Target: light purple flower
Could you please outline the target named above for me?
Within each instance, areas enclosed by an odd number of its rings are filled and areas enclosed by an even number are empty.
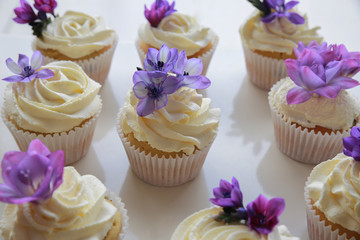
[[[160,49],[161,50],[158,50],[154,48],[149,48],[146,57],[143,64],[146,71],[156,71],[167,72],[172,71],[176,63],[176,61],[178,57],[178,50],[175,48],[169,49],[167,45],[164,44]]]
[[[261,21],[268,23],[272,22],[275,18],[280,18],[285,17],[291,22],[294,24],[304,24],[305,21],[303,17],[296,13],[291,11],[288,11],[291,9],[299,3],[298,1],[291,1],[285,4],[285,0],[265,0],[268,4],[274,11],[271,11],[270,14],[266,15],[265,17],[261,18]]]
[[[350,136],[348,137],[343,138],[343,147],[344,145],[343,153],[348,156],[353,157],[356,161],[360,161],[360,127],[354,127],[351,129]]]
[[[284,199],[280,198],[273,198],[269,200],[264,196],[260,194],[259,197],[252,202],[247,205],[248,221],[248,225],[251,230],[254,230],[260,234],[264,234],[265,235],[271,233],[273,229],[279,222],[278,217],[283,212],[285,207],[285,203]]]
[[[10,82],[29,82],[36,78],[43,79],[47,79],[53,77],[55,73],[49,69],[44,69],[37,71],[42,65],[43,61],[43,57],[40,51],[35,51],[31,58],[31,64],[29,64],[29,58],[25,55],[19,53],[18,63],[16,63],[10,58],[6,59],[6,64],[10,71],[18,75],[15,75],[1,79]]]
[[[30,23],[34,22],[37,18],[37,16],[33,10],[30,4],[25,0],[20,0],[20,2],[21,6],[14,9],[16,16],[13,20],[18,23],[23,24]]]
[[[174,8],[175,4],[174,0],[170,6],[169,2],[166,0],[157,0],[151,5],[151,9],[149,10],[145,4],[145,10],[144,12],[145,16],[151,25],[153,27],[157,27],[163,18],[177,11]]]
[[[35,0],[34,6],[37,10],[42,11],[46,13],[51,13],[54,17],[54,10],[57,6],[57,4],[56,0]]]
[[[220,186],[213,189],[213,193],[215,197],[210,199],[211,202],[216,205],[225,208],[243,208],[243,196],[239,186],[238,180],[234,177],[232,179],[232,183],[222,179],[220,181]]]
[[[342,89],[348,89],[359,85],[359,82],[349,77],[360,70],[360,55],[347,52],[346,48],[332,45],[328,48],[326,44],[318,45],[314,43],[305,48],[303,44],[299,42],[299,48],[295,52],[297,55],[297,59],[286,59],[285,62],[287,66],[287,73],[297,86],[290,90],[287,95],[287,100],[288,104],[297,104],[302,103],[310,99],[314,93],[329,98],[334,99]]]
[[[175,92],[178,88],[179,81],[176,77],[172,76],[168,76],[167,73],[161,72],[156,72],[136,71],[133,76],[133,82],[134,84],[133,91],[135,95],[140,101],[137,107],[137,112],[139,116],[143,117],[148,115],[155,111],[155,109],[158,110],[165,106],[166,106],[168,100],[167,95]]]
[[[184,86],[195,89],[203,89],[207,88],[211,85],[211,81],[206,77],[202,75],[201,75],[203,67],[202,61],[200,59],[196,58],[187,59],[186,54],[184,50],[182,50],[179,54],[178,58],[174,67],[173,72],[177,74],[177,76],[180,80],[180,84],[179,87],[183,87]]]
[[[0,201],[13,204],[22,204],[27,202],[38,203],[50,198],[55,190],[59,187],[62,182],[63,171],[64,167],[64,154],[62,150],[56,151],[52,153],[49,150],[40,140],[36,139],[29,144],[27,152],[14,151],[6,152],[2,160],[2,175],[4,184],[0,184]]]

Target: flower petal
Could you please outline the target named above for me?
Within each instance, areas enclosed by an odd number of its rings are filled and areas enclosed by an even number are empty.
[[[184,86],[195,89],[204,89],[210,86],[211,85],[211,81],[206,77],[201,75],[194,76],[184,76],[183,80],[180,83],[179,88]]]
[[[269,23],[273,21],[276,17],[276,14],[273,12],[268,15],[262,18],[261,19],[262,22]]]
[[[148,92],[147,85],[143,82],[137,82],[133,87],[133,91],[135,95],[138,99],[142,99],[148,96]]]
[[[266,212],[266,217],[270,219],[274,217],[279,217],[277,216],[281,215],[285,208],[285,202],[283,198],[273,198],[268,201]]]
[[[145,98],[140,100],[140,102],[138,104],[137,109],[136,109],[139,116],[142,117],[146,116],[154,112],[155,108],[155,104],[154,99],[152,99],[148,97]]]
[[[326,82],[327,83],[331,82],[333,78],[334,78],[340,75],[340,71],[342,67],[342,62],[340,61],[333,61],[329,63],[328,63],[325,70]]]
[[[310,69],[310,67],[306,66],[301,66],[300,68],[300,72],[302,81],[307,89],[310,90],[317,89],[317,88],[325,86],[325,81],[323,80]]]
[[[355,146],[358,144],[359,144],[359,140],[353,137],[346,137],[344,138],[343,139],[343,144],[344,148],[350,151],[352,151],[352,150],[354,147]]]
[[[179,84],[179,79],[175,77],[171,76],[168,76],[164,81],[162,86],[163,88],[163,93],[167,94],[171,94],[177,91]]]
[[[163,44],[161,48],[160,47],[159,52],[157,56],[157,61],[161,61],[165,63],[171,58],[171,52],[169,48],[166,44]]]
[[[38,71],[34,74],[36,78],[41,79],[48,79],[54,77],[54,72],[52,70],[48,69],[42,69]]]
[[[18,63],[19,67],[23,70],[25,67],[29,66],[29,59],[26,55],[22,54],[19,54]]]
[[[146,58],[143,63],[145,70],[149,71],[153,71],[158,69],[156,67],[157,63],[157,56],[159,52],[157,49],[153,48],[149,48],[147,53]]]
[[[166,94],[162,94],[162,96],[161,94],[157,100],[156,98],[155,104],[155,108],[158,110],[164,107],[165,106],[166,106],[168,99]]]
[[[336,85],[329,85],[315,90],[313,91],[321,96],[323,96],[332,99],[336,98],[341,89],[341,87]]]
[[[292,104],[299,104],[305,102],[311,98],[313,94],[313,93],[304,89],[300,87],[294,87],[288,91],[286,98],[289,105]]]
[[[28,147],[27,153],[31,154],[32,153],[36,153],[40,155],[47,156],[52,153],[50,151],[46,146],[46,145],[42,143],[42,141],[38,139],[35,139],[31,141]]]
[[[330,86],[338,86],[342,88],[340,89],[347,89],[355,87],[360,85],[360,83],[356,80],[348,77],[344,77],[340,76],[339,77],[332,79],[332,81],[327,85]]]
[[[31,61],[31,66],[34,71],[35,71],[41,67],[43,63],[43,57],[40,51],[35,51],[32,56]]]
[[[135,84],[139,82],[144,82],[146,85],[150,85],[152,83],[151,78],[151,74],[150,76],[149,72],[145,71],[136,71],[133,76],[133,83]]]
[[[19,82],[23,80],[24,78],[22,76],[15,75],[1,79],[8,82]]]
[[[288,19],[288,20],[294,24],[300,25],[298,24],[303,24],[305,23],[305,19],[302,16],[297,13],[293,12],[286,12],[285,15]]]
[[[7,58],[6,60],[6,64],[9,70],[14,73],[17,74],[21,74],[22,72],[22,68],[10,58]]]
[[[178,58],[174,66],[173,72],[177,74],[182,75],[184,74],[184,70],[187,62],[187,59],[186,54],[184,50],[180,51],[180,52],[178,56]]]
[[[202,72],[203,68],[203,64],[201,60],[197,58],[192,58],[188,60],[184,70],[184,72],[188,73],[190,75],[200,75]]]
[[[302,86],[304,86],[304,84],[302,80],[299,68],[299,63],[297,60],[293,59],[287,59],[286,58],[285,63],[287,67],[287,73],[288,75],[295,84],[301,87]]]
[[[350,135],[353,137],[358,139],[359,141],[360,139],[360,127],[352,127],[351,132],[350,130]]]

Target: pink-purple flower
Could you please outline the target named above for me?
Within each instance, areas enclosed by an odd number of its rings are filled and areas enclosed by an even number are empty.
[[[46,13],[51,13],[54,17],[54,9],[56,8],[57,4],[56,0],[35,0],[34,6],[37,10],[42,11]]]
[[[35,51],[31,58],[31,62],[29,62],[29,58],[25,55],[19,53],[18,64],[10,58],[6,59],[6,64],[9,70],[16,74],[12,76],[1,79],[9,82],[29,82],[36,78],[43,79],[47,79],[53,77],[55,73],[49,69],[42,69],[38,71],[38,69],[42,66],[43,62],[43,57],[40,51]]]
[[[18,23],[23,24],[31,23],[37,19],[37,16],[33,10],[30,4],[25,0],[20,0],[20,4],[21,6],[14,9],[16,16],[13,20]]]
[[[1,165],[4,184],[0,184],[0,201],[12,204],[22,204],[28,202],[35,203],[39,203],[50,198],[55,190],[59,187],[62,182],[63,171],[64,167],[64,154],[62,150],[56,151],[52,153],[49,150],[40,140],[36,139],[29,144],[27,152],[11,151],[4,154]]]
[[[291,1],[285,4],[285,0],[264,0],[273,11],[272,11],[261,19],[261,21],[266,22],[264,23],[269,23],[278,18],[286,17],[288,20],[294,24],[304,24],[305,21],[304,18],[297,13],[292,11],[289,11],[299,3],[298,1]]]
[[[254,230],[260,234],[264,234],[265,235],[271,233],[273,229],[279,222],[278,217],[284,210],[285,206],[285,201],[281,198],[273,198],[269,200],[264,196],[260,194],[259,197],[252,202],[247,205],[248,222],[247,223],[250,229]]]
[[[232,179],[232,183],[222,179],[220,181],[219,187],[214,188],[213,191],[215,198],[211,198],[210,201],[214,204],[221,207],[226,208],[238,208],[243,207],[243,197],[238,181],[234,176]]]
[[[350,132],[350,136],[348,137],[343,138],[343,147],[344,145],[343,153],[348,156],[353,157],[356,161],[360,161],[360,127],[353,127]]]
[[[145,16],[151,25],[153,27],[157,27],[163,18],[177,11],[174,8],[175,4],[174,0],[170,6],[169,2],[166,0],[157,0],[152,4],[150,9],[149,10],[145,4],[145,10],[144,12]]]
[[[297,85],[288,92],[287,97],[288,104],[297,104],[302,103],[310,99],[315,94],[329,98],[334,99],[342,89],[348,89],[359,85],[359,82],[350,77],[360,70],[360,54],[356,52],[348,52],[344,45],[332,45],[328,46],[324,43],[320,45],[314,42],[310,43],[306,48],[300,41],[298,48],[294,50],[297,59],[286,59],[285,63],[287,67],[287,72],[292,81]]]

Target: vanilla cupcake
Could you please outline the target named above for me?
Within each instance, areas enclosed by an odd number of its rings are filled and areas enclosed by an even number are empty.
[[[360,239],[360,174],[360,165],[358,152],[360,127],[354,127],[351,131],[351,137],[344,138],[344,154],[340,153],[333,158],[322,163],[314,167],[306,183],[305,190],[305,197],[309,237],[313,240],[355,240]]]
[[[335,156],[342,148],[342,138],[348,136],[351,127],[359,124],[360,108],[360,102],[347,91],[342,89],[352,88],[360,84],[356,81],[348,77],[360,70],[360,65],[354,61],[357,57],[353,58],[343,45],[331,45],[329,46],[325,43],[320,46],[315,44],[311,48],[307,48],[302,45],[296,51],[299,60],[289,59],[285,61],[288,68],[289,77],[283,79],[274,85],[269,93],[269,103],[274,125],[275,139],[280,150],[294,160],[312,164],[317,164]],[[307,59],[314,59],[307,65],[302,65]]]
[[[13,177],[3,175],[4,183],[2,187],[8,188],[19,187],[20,181],[15,179],[26,177],[27,182],[22,181],[21,189],[5,195],[1,194],[0,199],[7,203],[0,221],[1,236],[6,239],[12,240],[35,239],[39,240],[52,239],[69,239],[120,240],[124,238],[128,223],[127,213],[121,200],[114,193],[110,193],[96,176],[88,175],[81,176],[73,167],[64,167],[64,156],[62,150],[52,153],[37,139],[31,142],[27,152],[9,152],[5,154],[2,164],[2,168],[7,168],[7,173]],[[30,174],[24,177],[19,169],[26,171]],[[16,163],[14,160],[14,156],[18,156]]]
[[[279,6],[274,0],[264,0],[263,8],[252,14],[248,20],[241,26],[239,30],[243,46],[247,70],[250,81],[256,86],[265,90],[270,90],[271,86],[282,78],[286,77],[286,67],[283,61],[288,58],[295,58],[293,48],[297,46],[298,42],[300,41],[307,45],[314,40],[321,44],[322,38],[317,33],[319,27],[309,28],[306,15],[302,16],[291,10],[294,6],[293,2],[284,3],[284,0]]]
[[[68,60],[73,61],[80,65],[87,74],[93,79],[103,85],[109,72],[113,55],[117,44],[117,35],[115,31],[106,26],[104,19],[101,17],[92,17],[83,13],[71,11],[67,11],[64,15],[55,18],[42,32],[42,36],[36,38],[33,44],[34,50],[40,50],[44,57],[44,63],[62,60]]]
[[[165,44],[171,48],[177,48],[179,51],[184,50],[188,58],[198,58],[202,60],[204,66],[201,74],[205,75],[218,42],[218,36],[209,28],[199,24],[193,16],[175,12],[174,8],[175,2],[171,5],[165,0],[153,2],[150,10],[145,9],[145,15],[148,21],[140,26],[138,30],[138,38],[136,41],[136,46],[141,62],[143,63],[146,57],[147,52],[149,48],[153,48],[160,49],[163,44]],[[161,12],[163,7],[167,10],[165,12]]]
[[[172,66],[176,65],[177,57],[171,58],[162,53],[163,49],[168,54],[177,53],[177,49],[170,50],[164,45],[159,52],[155,49],[148,52],[154,52],[156,56],[148,57],[148,59],[158,59],[157,55],[162,56],[170,62],[159,61],[165,69],[161,68],[156,71],[136,71],[133,77],[134,87],[127,95],[123,106],[120,110],[117,119],[116,127],[125,149],[132,169],[139,178],[151,184],[159,186],[176,186],[189,181],[196,177],[199,173],[212,143],[217,133],[220,115],[220,110],[209,107],[211,100],[197,93],[196,89],[202,89],[209,86],[210,82],[206,77],[199,75],[192,75],[192,71],[187,75],[171,74]],[[199,61],[197,74],[201,73],[201,61]],[[186,62],[198,61],[194,59],[187,60],[185,55]],[[147,69],[154,65],[150,64]]]
[[[53,151],[59,149],[64,150],[66,158],[66,164],[70,164],[80,159],[87,153],[91,143],[96,123],[102,107],[101,99],[99,94],[100,84],[90,79],[76,63],[68,61],[61,61],[59,62],[54,62],[42,67],[32,75],[33,79],[27,82],[20,81],[9,84],[4,93],[4,102],[2,108],[2,119],[12,134],[21,150],[24,152],[31,141],[36,138],[40,139]],[[46,70],[52,72],[52,77],[43,80],[38,73]]]
[[[224,180],[220,180],[220,187],[214,189],[214,196],[216,197],[209,200],[220,207],[212,207],[198,211],[185,219],[178,226],[172,235],[171,240],[186,240],[195,239],[202,240],[209,239],[228,240],[232,239],[261,240],[299,240],[299,238],[292,236],[287,228],[283,225],[276,226],[278,222],[278,217],[284,209],[285,203],[283,199],[279,198],[274,198],[268,201],[262,194],[254,201],[248,204],[245,210],[242,202],[243,198],[237,179],[233,178],[231,183]],[[263,218],[260,221],[259,217]]]

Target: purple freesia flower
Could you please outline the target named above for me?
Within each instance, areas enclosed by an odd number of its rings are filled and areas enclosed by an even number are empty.
[[[164,44],[160,49],[161,50],[158,50],[154,48],[149,48],[145,59],[143,64],[146,71],[156,71],[167,72],[172,71],[176,63],[178,56],[178,50],[175,48],[169,49],[169,47],[168,46]]]
[[[23,24],[30,23],[36,20],[37,18],[37,16],[33,10],[30,4],[25,0],[20,0],[20,4],[21,6],[14,9],[16,16],[13,20],[18,23]]]
[[[360,161],[360,127],[353,127],[350,132],[350,136],[348,137],[343,138],[343,147],[344,145],[343,153],[348,156],[353,157],[356,161]]]
[[[10,82],[29,82],[36,78],[43,79],[47,79],[53,77],[55,73],[49,69],[44,69],[37,71],[42,65],[43,61],[43,57],[40,51],[35,51],[31,58],[31,64],[29,64],[29,58],[25,55],[19,53],[18,63],[16,63],[10,58],[6,59],[6,64],[10,71],[18,75],[15,75],[1,79]]]
[[[328,47],[326,43],[319,45],[313,42],[306,47],[300,42],[298,49],[294,51],[297,56],[297,59],[286,59],[285,63],[287,66],[287,73],[297,86],[291,89],[290,90],[287,95],[287,100],[288,104],[297,104],[302,103],[310,99],[314,93],[329,98],[334,99],[342,89],[348,89],[359,85],[359,82],[349,77],[360,70],[360,55],[356,53],[349,53],[343,45],[332,45]]]
[[[216,205],[225,208],[243,208],[243,196],[239,186],[238,180],[234,177],[232,179],[232,183],[229,183],[228,181],[221,179],[219,184],[220,186],[213,189],[213,193],[215,197],[210,199],[211,202]]]
[[[37,10],[42,11],[46,13],[51,13],[54,17],[54,10],[57,6],[57,4],[56,0],[35,0],[34,6]]]
[[[269,234],[278,223],[279,222],[278,217],[284,210],[285,206],[285,201],[281,198],[273,198],[269,200],[267,198],[260,194],[259,197],[252,202],[247,205],[248,221],[248,225],[251,230],[254,230],[260,234]]]
[[[261,21],[268,23],[272,22],[275,18],[280,18],[285,17],[291,22],[294,24],[304,24],[305,21],[303,17],[296,13],[291,11],[288,11],[291,9],[299,3],[298,1],[291,1],[285,4],[285,0],[265,0],[268,4],[274,11],[272,11],[267,15],[265,17],[261,18]]]
[[[178,88],[179,81],[176,77],[172,76],[168,76],[167,73],[161,72],[156,72],[136,71],[133,76],[133,82],[134,84],[133,91],[135,95],[140,101],[137,107],[137,112],[139,116],[143,117],[148,115],[155,111],[155,109],[159,110],[167,104],[167,95],[175,92]]]
[[[13,151],[5,153],[2,162],[2,176],[5,184],[0,184],[0,201],[13,204],[22,204],[27,202],[38,203],[50,198],[55,190],[59,187],[62,182],[62,178],[64,166],[64,154],[62,150],[51,153],[47,147],[39,140],[35,139],[29,145],[27,152]]]
[[[174,0],[170,6],[169,2],[166,0],[157,0],[151,5],[151,9],[149,10],[145,4],[145,10],[144,12],[145,16],[151,25],[153,27],[157,27],[163,18],[177,11],[174,8],[175,4]]]
[[[177,76],[180,80],[180,84],[179,87],[185,86],[188,87],[195,89],[203,89],[207,88],[211,85],[211,81],[206,77],[201,75],[203,67],[202,61],[200,59],[196,58],[187,59],[186,54],[184,50],[182,50],[179,54],[178,58],[174,67],[173,72],[177,74]]]

